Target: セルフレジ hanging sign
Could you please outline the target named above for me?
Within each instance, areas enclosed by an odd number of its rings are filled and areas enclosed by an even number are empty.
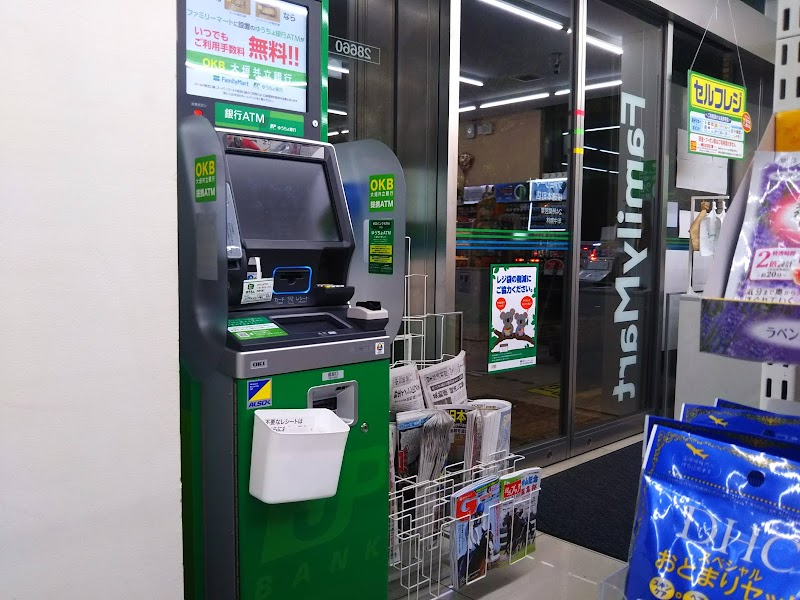
[[[693,71],[688,71],[688,80],[689,152],[725,158],[740,159],[744,158],[744,147],[745,133],[750,130],[752,121],[746,110],[746,87],[719,80]]]

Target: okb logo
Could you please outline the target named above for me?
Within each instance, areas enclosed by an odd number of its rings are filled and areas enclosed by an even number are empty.
[[[247,382],[247,410],[269,407],[272,406],[272,383],[270,377],[265,379],[252,380]]]

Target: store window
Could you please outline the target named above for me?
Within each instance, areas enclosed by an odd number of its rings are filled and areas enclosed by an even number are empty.
[[[395,104],[395,2],[369,3],[363,0],[330,0],[329,59],[328,71],[329,115],[329,141],[333,144],[361,139],[376,139],[392,147],[394,142]]]
[[[730,203],[743,179],[772,114],[773,78],[774,66],[745,52],[722,46],[706,38],[701,42],[702,34],[676,27],[674,32],[672,75],[670,86],[668,145],[670,150],[666,176],[668,211],[665,226],[667,241],[664,280],[666,299],[666,330],[675,332],[666,342],[664,405],[663,414],[672,416],[676,399],[677,337],[680,298],[690,287],[697,293],[703,293],[713,257],[704,251],[691,250],[691,270],[690,266],[690,228],[701,207],[701,201],[696,197],[719,197],[710,201],[710,207],[720,214],[730,207]],[[752,117],[752,131],[744,137],[744,159],[736,160],[687,154],[686,132],[688,128],[687,81],[689,69],[711,77],[745,86],[747,90],[746,109]],[[691,393],[685,386],[678,385],[678,401],[689,401]]]
[[[457,212],[455,309],[464,313],[463,344],[467,354],[468,386],[470,398],[500,398],[513,402],[512,444],[515,449],[562,434],[561,377],[563,354],[565,261],[570,242],[566,224],[566,163],[569,139],[562,135],[568,125],[571,51],[570,3],[565,1],[515,3],[513,10],[499,8],[496,4],[473,1],[462,3],[458,203]],[[501,311],[493,293],[503,272],[522,279],[535,272],[535,292],[507,293]],[[493,272],[496,265],[513,265],[522,269]],[[497,310],[505,314],[504,323],[494,322]],[[504,287],[522,289],[518,282]]]
[[[585,142],[582,184],[581,253],[576,376],[576,430],[580,431],[648,409],[652,400],[651,390],[657,322],[657,275],[660,263],[653,249],[660,200],[657,188],[660,148],[662,45],[662,28],[598,0],[588,1]]]

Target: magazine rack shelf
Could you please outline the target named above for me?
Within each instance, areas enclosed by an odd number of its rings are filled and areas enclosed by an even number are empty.
[[[390,582],[396,591],[392,597],[418,600],[440,598],[455,586],[453,581],[451,551],[455,542],[453,533],[459,524],[471,534],[485,531],[490,513],[503,509],[511,516],[505,519],[498,541],[492,540],[479,546],[484,554],[477,555],[468,553],[461,559],[469,564],[482,563],[489,564],[491,556],[507,556],[494,562],[491,567],[462,583],[462,587],[484,578],[504,562],[512,563],[509,549],[516,543],[513,563],[526,557],[536,533],[536,505],[539,490],[522,494],[487,507],[483,514],[459,520],[450,512],[451,496],[466,485],[483,477],[506,475],[518,470],[522,455],[506,455],[466,468],[463,462],[447,466],[441,477],[431,481],[420,481],[415,477],[395,477],[390,488],[390,520],[389,563],[393,570]],[[519,518],[519,514],[532,515],[530,519]]]

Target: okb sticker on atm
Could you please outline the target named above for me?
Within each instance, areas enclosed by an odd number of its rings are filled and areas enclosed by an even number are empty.
[[[252,380],[247,382],[247,410],[269,407],[272,406],[272,383],[270,377],[265,379]]]
[[[640,486],[626,590],[627,600],[788,600],[800,598],[800,464],[781,456],[779,452],[769,453],[659,425],[651,433]]]

